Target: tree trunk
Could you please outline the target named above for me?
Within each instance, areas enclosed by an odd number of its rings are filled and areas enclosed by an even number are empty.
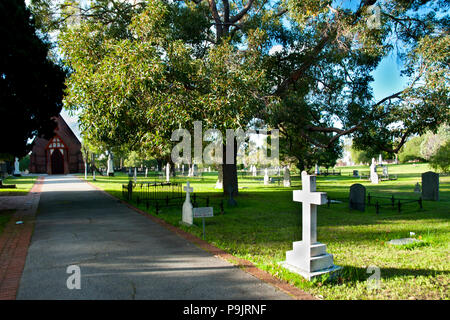
[[[223,188],[224,194],[229,195],[229,188],[231,187],[233,191],[233,196],[238,195],[238,186],[237,167],[236,163],[237,149],[237,142],[234,138],[234,149],[233,164],[226,164],[226,144],[223,145],[223,165],[220,166],[219,170],[222,170]],[[220,172],[219,175],[220,177]]]

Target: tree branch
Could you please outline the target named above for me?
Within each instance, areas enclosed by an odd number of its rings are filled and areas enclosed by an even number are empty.
[[[254,0],[249,0],[246,6],[236,15],[230,18],[230,22],[234,22],[233,23],[237,22],[249,11],[253,4]]]

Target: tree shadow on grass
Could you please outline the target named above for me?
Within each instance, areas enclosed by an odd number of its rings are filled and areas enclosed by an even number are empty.
[[[380,268],[379,273],[381,280],[388,280],[397,278],[402,277],[417,277],[421,276],[430,277],[446,276],[450,275],[450,270],[417,269],[399,268]],[[374,269],[370,269],[361,267],[357,267],[349,265],[339,265],[343,268],[336,275],[336,277],[331,277],[327,280],[332,283],[340,283],[344,282],[349,283],[354,283],[366,281],[372,276],[375,275]]]

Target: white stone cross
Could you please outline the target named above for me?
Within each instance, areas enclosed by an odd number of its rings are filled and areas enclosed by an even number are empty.
[[[186,192],[186,199],[184,203],[183,202],[182,213],[182,223],[186,225],[191,226],[193,223],[193,207],[191,203],[190,202],[190,192],[193,192],[193,188],[189,186],[191,185],[190,184],[188,180],[187,183],[184,189]]]
[[[190,201],[190,192],[193,192],[193,188],[189,186],[191,185],[190,184],[188,180],[187,183],[185,187],[184,186],[184,191],[186,191],[186,201]]]
[[[293,190],[293,201],[302,202],[302,240],[307,246],[317,242],[317,205],[327,204],[327,197],[325,192],[316,192],[316,177],[307,175],[306,171],[302,171],[302,190]]]

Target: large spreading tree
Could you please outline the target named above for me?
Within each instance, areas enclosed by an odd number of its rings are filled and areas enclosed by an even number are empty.
[[[56,122],[52,118],[60,113],[63,106],[62,102],[64,90],[65,72],[49,58],[50,43],[42,33],[38,34],[33,18],[30,12],[26,7],[24,0],[1,0],[0,5],[0,35],[2,47],[0,51],[0,113],[1,117],[0,132],[1,139],[0,150],[0,159],[10,160],[14,157],[22,157],[30,151],[33,139],[38,135],[42,135],[47,138],[51,137],[56,126]]]
[[[154,153],[166,154],[173,144],[170,140],[171,133],[180,127],[192,130],[194,121],[202,119],[204,127],[220,129],[224,134],[225,129],[247,128],[252,124],[259,128],[280,129],[282,154],[297,157],[300,169],[311,168],[316,162],[331,163],[341,150],[340,137],[353,136],[354,147],[396,153],[410,136],[435,129],[449,118],[449,36],[448,1],[378,1],[370,0],[353,1],[349,7],[343,7],[330,0],[286,0],[278,1],[256,0],[239,1],[223,0],[162,1],[155,0],[131,2],[96,0],[83,7],[74,2],[66,2],[59,15],[41,14],[46,26],[57,25],[61,32],[59,42],[65,61],[72,71],[67,86],[66,103],[69,108],[81,110],[80,122],[84,136],[110,145],[119,144]],[[383,58],[396,49],[404,73],[410,80],[406,88],[375,102],[371,86],[373,72]],[[236,165],[226,165],[222,165],[224,189],[231,185],[237,193]],[[43,1],[34,1],[41,12],[50,12]],[[74,15],[79,18],[78,22],[67,24]]]

